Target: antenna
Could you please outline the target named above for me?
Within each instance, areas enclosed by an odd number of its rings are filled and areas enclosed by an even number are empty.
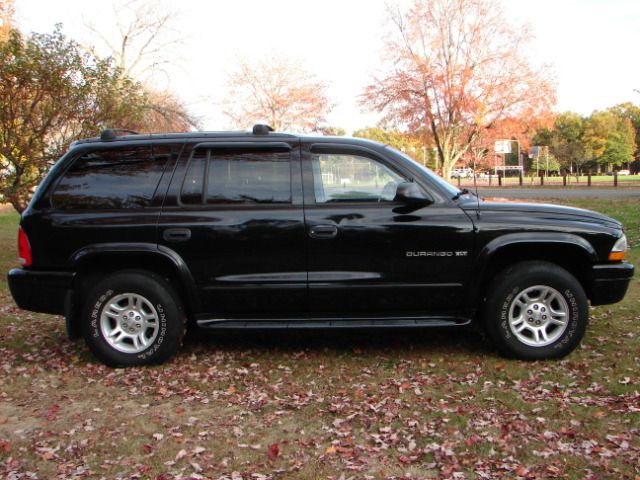
[[[476,215],[479,220],[480,216],[480,204],[478,190],[477,184],[477,180],[475,156],[472,157],[473,171],[473,177],[474,187],[476,198],[477,206]]]

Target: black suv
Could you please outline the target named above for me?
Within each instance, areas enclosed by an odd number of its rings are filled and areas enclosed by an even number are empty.
[[[64,315],[70,339],[82,335],[95,355],[108,365],[133,365],[162,362],[178,349],[187,326],[221,330],[238,329],[420,327],[462,326],[478,320],[503,353],[526,359],[558,358],[572,351],[583,336],[588,320],[588,305],[615,303],[623,298],[635,268],[624,260],[628,245],[620,222],[590,211],[548,205],[483,202],[468,192],[459,190],[391,147],[354,138],[311,137],[274,133],[266,126],[256,125],[251,133],[208,133],[124,135],[108,130],[100,137],[79,141],[57,162],[38,189],[22,217],[19,235],[20,268],[8,273],[13,297],[22,309]]]

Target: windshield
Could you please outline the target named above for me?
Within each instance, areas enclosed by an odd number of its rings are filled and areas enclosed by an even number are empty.
[[[461,190],[460,190],[449,183],[429,169],[409,157],[403,153],[390,146],[386,145],[385,148],[395,155],[403,158],[410,161],[427,176],[433,181],[435,182],[451,195],[451,197],[455,197],[461,193]]]

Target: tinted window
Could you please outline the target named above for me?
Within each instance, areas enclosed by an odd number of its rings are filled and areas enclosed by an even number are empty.
[[[405,180],[395,172],[383,164],[367,157],[347,154],[315,154],[312,160],[316,203],[339,202],[392,202],[395,196],[397,185]]]
[[[206,162],[208,151],[200,150],[195,152],[190,162],[183,184],[181,196],[182,202],[186,204],[201,204],[203,200],[203,190]]]
[[[150,156],[150,147],[132,147],[132,148],[112,150],[100,150],[87,153],[77,159],[61,180],[52,197],[53,207],[61,209],[110,209],[139,208],[149,205],[157,186],[167,160],[166,156],[155,159]]]
[[[181,197],[183,203],[192,204],[197,203],[218,204],[279,204],[291,202],[291,181],[289,152],[258,152],[224,153],[212,151],[207,153],[196,152],[190,162],[183,185]],[[205,194],[202,200],[202,193],[204,188]]]

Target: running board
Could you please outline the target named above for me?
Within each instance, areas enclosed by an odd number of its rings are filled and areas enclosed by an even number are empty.
[[[222,330],[245,329],[317,329],[344,328],[348,329],[373,328],[441,327],[448,327],[468,325],[471,321],[467,318],[451,317],[428,317],[411,318],[365,319],[330,319],[326,318],[293,320],[287,319],[283,320],[271,319],[201,319],[196,321],[199,328]]]

